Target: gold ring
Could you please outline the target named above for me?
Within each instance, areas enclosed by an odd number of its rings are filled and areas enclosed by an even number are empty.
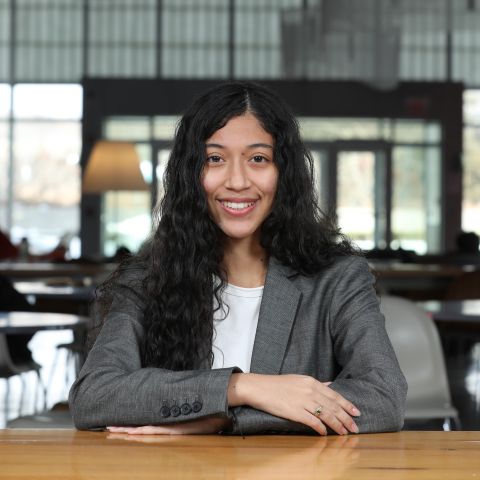
[[[321,414],[323,410],[323,406],[319,405],[321,406],[319,406],[314,410],[313,415],[318,418],[320,418]]]

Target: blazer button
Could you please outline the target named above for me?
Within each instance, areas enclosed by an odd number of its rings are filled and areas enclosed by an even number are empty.
[[[169,408],[167,406],[163,406],[160,411],[161,416],[165,418],[169,417],[171,412]]]
[[[176,417],[180,415],[181,411],[179,407],[175,405],[170,410],[171,415],[174,417]]]
[[[192,409],[194,413],[198,413],[202,409],[203,405],[200,401],[194,401],[193,406],[192,404]]]
[[[192,408],[188,403],[184,403],[181,407],[181,412],[183,415],[187,415],[191,413],[192,412]]]

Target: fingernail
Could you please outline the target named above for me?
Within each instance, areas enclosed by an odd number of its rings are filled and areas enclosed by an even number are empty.
[[[352,409],[353,415],[358,416],[362,415],[361,414],[361,413],[357,408],[353,407]]]
[[[352,426],[352,430],[350,430],[354,433],[359,433],[359,430],[357,425],[355,424],[353,425]]]

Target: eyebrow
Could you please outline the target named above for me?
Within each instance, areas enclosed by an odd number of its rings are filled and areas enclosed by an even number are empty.
[[[256,148],[265,148],[272,149],[273,151],[273,146],[265,143],[255,143],[253,144],[247,145],[248,150],[249,149]],[[214,143],[208,143],[207,142],[206,147],[223,149],[227,148],[225,146],[220,144]]]

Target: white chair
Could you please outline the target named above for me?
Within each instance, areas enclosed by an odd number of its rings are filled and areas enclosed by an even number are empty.
[[[43,393],[44,401],[44,405],[46,402],[46,391],[41,380],[40,371],[41,366],[32,360],[32,361],[21,363],[14,363],[11,358],[5,334],[0,333],[0,378],[6,379],[7,383],[7,392],[5,400],[8,405],[8,382],[10,377],[19,375],[21,379],[22,383],[21,398],[20,396],[19,408],[21,412],[23,402],[24,388],[24,382],[22,377],[22,374],[29,372],[35,372],[37,376],[37,390],[39,386]],[[36,395],[35,396],[35,409],[37,400]]]
[[[386,323],[386,329],[408,384],[408,389],[405,420],[424,420],[443,419],[443,430],[451,430],[451,420],[454,420],[455,428],[459,429],[460,425],[458,412],[452,404],[442,347],[437,329],[434,322],[426,312],[409,300],[402,298],[390,296],[382,296],[380,300],[380,308],[385,317]]]

